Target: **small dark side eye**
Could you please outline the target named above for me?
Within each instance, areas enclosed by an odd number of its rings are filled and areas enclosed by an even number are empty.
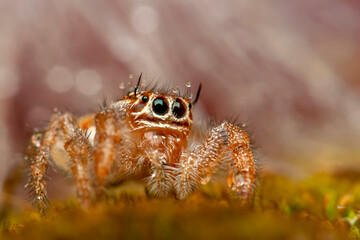
[[[173,114],[176,118],[180,118],[184,116],[186,112],[186,109],[184,103],[179,99],[175,99],[177,100],[173,103],[172,110]]]
[[[160,115],[164,115],[168,112],[169,108],[167,103],[165,99],[161,97],[157,97],[153,102],[152,106],[154,113]]]
[[[142,97],[142,101],[143,103],[147,103],[149,99],[149,97],[145,95],[145,96]]]

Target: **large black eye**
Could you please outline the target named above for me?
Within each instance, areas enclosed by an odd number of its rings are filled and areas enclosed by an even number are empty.
[[[169,108],[167,103],[166,103],[165,99],[164,99],[160,97],[154,100],[152,105],[154,113],[158,114],[159,115],[165,115],[168,111]]]
[[[178,99],[173,103],[172,110],[172,111],[174,115],[176,118],[180,118],[184,116],[186,112],[186,109],[184,103],[179,99]]]

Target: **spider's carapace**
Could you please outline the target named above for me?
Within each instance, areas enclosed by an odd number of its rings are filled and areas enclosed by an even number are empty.
[[[35,194],[34,205],[41,211],[45,211],[47,204],[47,190],[44,178],[49,160],[53,161],[59,166],[72,173],[80,202],[85,206],[102,196],[107,184],[122,181],[133,178],[140,178],[144,179],[150,191],[156,195],[162,196],[174,191],[179,198],[183,199],[200,184],[207,183],[215,171],[221,166],[226,165],[228,169],[228,176],[227,180],[230,190],[236,193],[242,202],[249,203],[253,193],[256,176],[256,168],[248,136],[242,128],[226,121],[209,131],[208,135],[202,142],[194,143],[189,148],[188,143],[193,123],[192,103],[189,97],[182,97],[177,94],[162,93],[155,91],[140,91],[137,86],[134,91],[130,93],[122,99],[115,101],[98,112],[77,118],[70,113],[54,113],[46,129],[33,135],[31,143],[28,148],[27,157],[31,161],[29,187],[33,189]],[[198,91],[196,101],[200,92]]]

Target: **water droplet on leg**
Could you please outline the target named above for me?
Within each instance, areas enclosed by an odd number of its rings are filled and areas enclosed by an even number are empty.
[[[233,182],[236,188],[240,188],[245,184],[245,180],[242,174],[240,173],[242,172],[236,172],[233,176]]]
[[[32,144],[37,147],[41,147],[40,146],[42,139],[42,134],[43,136],[42,132],[37,132],[35,133],[34,133],[31,139]]]
[[[229,175],[228,180],[228,185],[231,190],[238,192],[240,192],[242,187],[244,186],[246,182],[244,177],[242,173],[243,172],[236,171],[236,172]]]
[[[208,183],[210,181],[211,177],[211,176],[209,173],[208,175],[200,180],[200,183],[204,185]]]

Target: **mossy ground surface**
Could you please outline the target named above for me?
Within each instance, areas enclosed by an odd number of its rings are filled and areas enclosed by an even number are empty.
[[[236,200],[228,196],[226,186],[220,183],[213,183],[202,187],[183,202],[172,198],[161,199],[149,197],[138,187],[123,188],[109,193],[103,202],[88,210],[81,209],[76,200],[69,200],[65,202],[51,202],[51,208],[46,216],[42,217],[29,207],[26,211],[10,210],[2,220],[0,239],[146,239],[300,239],[360,239],[360,224],[358,220],[360,207],[360,184],[357,173],[344,173],[335,175],[319,174],[301,181],[295,181],[281,176],[269,174],[262,176],[254,200],[254,206],[250,209],[239,206]]]

